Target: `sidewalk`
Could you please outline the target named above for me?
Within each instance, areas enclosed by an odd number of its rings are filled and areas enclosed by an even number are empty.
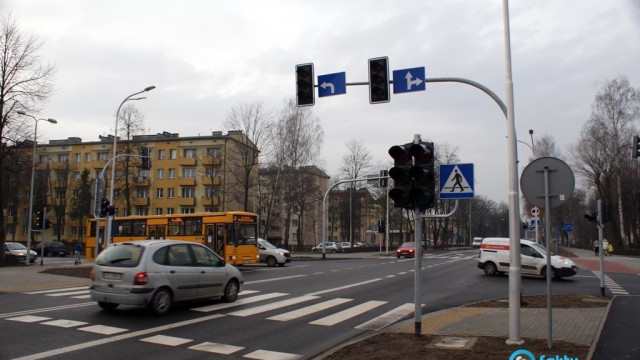
[[[47,263],[45,259],[45,263],[41,266],[39,261],[28,266],[23,265],[19,266],[12,266],[0,267],[0,293],[7,292],[21,292],[73,286],[89,285],[91,281],[89,279],[77,278],[66,276],[43,273],[41,272],[49,268],[72,267],[89,267],[93,265],[92,261],[80,265],[73,265],[73,260],[70,261],[70,265],[57,263]]]

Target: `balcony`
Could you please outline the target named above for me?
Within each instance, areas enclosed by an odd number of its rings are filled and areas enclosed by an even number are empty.
[[[202,164],[206,166],[209,165],[220,165],[221,163],[221,159],[218,157],[206,157],[202,159]]]
[[[150,179],[147,177],[133,177],[133,182],[135,185],[136,186],[146,187],[150,186]]]
[[[220,198],[219,196],[215,196],[211,198],[210,197],[202,196],[201,198],[201,202],[203,206],[216,206],[220,205]]]
[[[213,185],[215,186],[219,186],[221,182],[220,177],[221,176],[211,177],[206,176],[202,178],[202,182],[204,186],[209,186]]]
[[[196,164],[196,158],[184,158],[182,157],[178,159],[178,164],[182,166],[195,166]]]
[[[194,198],[178,198],[178,204],[181,206],[195,206],[196,204],[196,199]]]
[[[178,179],[178,184],[181,186],[195,186],[196,184],[196,179],[194,178],[187,178],[181,177],[179,178]]]
[[[149,206],[150,204],[150,198],[132,198],[131,200],[131,204],[134,206]]]

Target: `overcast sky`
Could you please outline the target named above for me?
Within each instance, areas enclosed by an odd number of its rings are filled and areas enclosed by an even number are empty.
[[[125,97],[150,85],[157,86],[144,100],[135,102],[152,134],[167,131],[185,136],[206,135],[221,129],[227,112],[238,103],[260,101],[269,109],[281,109],[284,99],[295,97],[294,65],[313,61],[317,75],[346,71],[347,82],[367,81],[367,59],[387,55],[392,70],[426,66],[426,77],[461,77],[486,85],[506,102],[503,2],[498,0],[416,0],[412,1],[342,0],[307,1],[113,0],[0,0],[0,16],[11,14],[21,30],[42,40],[41,57],[56,65],[55,92],[38,116],[58,119],[58,125],[45,124],[38,128],[40,142],[79,136],[85,141],[97,141],[99,135],[113,134],[116,108]],[[566,156],[570,145],[577,141],[582,124],[589,118],[594,97],[599,85],[620,75],[627,76],[633,87],[640,88],[640,0],[511,0],[510,5],[511,41],[517,139],[530,144],[529,129],[534,129],[534,136],[552,135]],[[484,93],[467,85],[452,83],[428,83],[426,91],[393,95],[390,104],[369,105],[367,86],[349,86],[345,95],[317,98],[314,108],[326,135],[319,165],[331,176],[337,175],[349,140],[361,141],[370,151],[376,164],[390,164],[389,146],[410,142],[416,133],[426,140],[457,147],[460,162],[475,164],[475,193],[497,201],[508,201],[507,126],[500,108]],[[532,151],[519,143],[518,152],[522,171]]]

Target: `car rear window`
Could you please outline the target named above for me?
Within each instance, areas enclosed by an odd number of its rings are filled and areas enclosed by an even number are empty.
[[[96,260],[97,265],[116,267],[133,267],[137,266],[144,251],[144,247],[138,245],[128,244],[115,244],[102,251]]]

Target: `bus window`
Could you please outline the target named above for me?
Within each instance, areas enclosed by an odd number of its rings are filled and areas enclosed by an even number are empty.
[[[224,241],[225,231],[224,225],[217,225],[216,230],[216,235],[213,242],[214,246],[212,249],[220,256],[224,256]]]
[[[227,241],[228,245],[256,245],[256,224],[235,224],[228,224]]]

